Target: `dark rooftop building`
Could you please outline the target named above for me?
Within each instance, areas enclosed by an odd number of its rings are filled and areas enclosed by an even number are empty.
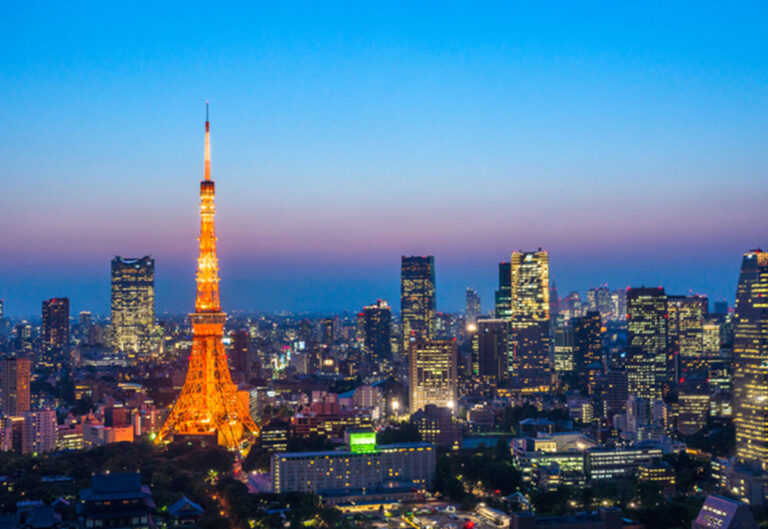
[[[598,511],[587,512],[564,516],[538,517],[531,513],[511,513],[510,529],[536,529],[540,528],[553,529],[622,529],[624,525],[621,508],[602,508]]]
[[[196,527],[198,522],[202,518],[204,511],[202,507],[184,496],[168,508],[168,514],[171,520],[171,527]]]
[[[132,528],[145,529],[151,529],[156,526],[152,514],[155,508],[151,492],[148,486],[142,485],[139,473],[116,473],[93,475],[91,488],[80,490],[80,502],[77,508],[78,519],[81,527],[108,527],[114,529]]]
[[[716,495],[709,495],[706,499],[696,518],[692,523],[692,529],[757,529],[758,525],[747,504],[736,500]]]

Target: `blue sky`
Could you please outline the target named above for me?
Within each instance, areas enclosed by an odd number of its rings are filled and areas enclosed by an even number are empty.
[[[109,262],[113,255],[155,255],[157,262],[158,309],[182,312],[192,307],[198,180],[202,176],[203,102],[211,100],[213,170],[217,191],[223,305],[229,310],[355,310],[381,296],[397,306],[401,254],[435,254],[439,310],[461,309],[465,286],[477,287],[489,309],[498,264],[514,249],[542,246],[551,251],[552,275],[562,293],[606,282],[612,287],[660,283],[675,293],[700,292],[732,300],[742,252],[766,243],[768,183],[768,7],[763,3],[485,3],[481,5],[433,3],[234,4],[224,9],[196,2],[159,5],[76,3],[7,6],[0,21],[1,155],[2,165],[0,295],[11,315],[37,314],[43,298],[67,295],[74,310],[108,311]]]

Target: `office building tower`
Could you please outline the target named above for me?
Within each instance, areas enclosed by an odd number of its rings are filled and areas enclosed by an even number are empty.
[[[4,319],[4,300],[0,299],[0,320]]]
[[[719,358],[720,354],[720,348],[721,326],[716,318],[708,318],[702,325],[702,338],[703,356],[707,361]]]
[[[466,308],[465,315],[467,324],[475,324],[479,316],[482,314],[481,299],[475,290],[471,288],[466,288]]]
[[[700,296],[668,296],[668,343],[671,355],[676,356],[676,370],[674,378],[678,381],[683,378],[697,374],[701,375],[706,373],[707,365],[703,358],[703,326],[707,311],[708,302],[706,297]]]
[[[514,251],[510,260],[510,292],[511,296],[509,320],[511,331],[511,378],[515,387],[524,392],[550,391],[552,377],[552,369],[549,346],[549,260],[547,252],[540,248],[535,252]]]
[[[439,408],[429,403],[425,408],[411,415],[409,422],[417,427],[422,440],[437,447],[458,450],[460,447],[463,434],[463,429],[452,410],[448,408]]]
[[[670,381],[668,366],[667,330],[667,297],[662,287],[654,288],[630,288],[627,295],[628,324],[628,351],[626,364],[628,375],[630,393],[651,402],[662,398],[665,388],[669,389]]]
[[[421,339],[430,339],[435,337],[436,302],[434,260],[434,256],[420,257],[415,256],[407,257],[402,255],[401,266],[401,311],[403,342],[408,345],[411,335]]]
[[[486,386],[497,387],[503,384],[508,375],[508,321],[501,319],[482,319],[477,321],[477,329],[476,338],[477,342],[478,372],[480,379]]]
[[[455,408],[457,396],[457,348],[455,339],[449,340],[424,340],[412,335],[409,344],[409,374],[410,412],[414,413],[423,408],[428,404],[433,404],[439,407]]]
[[[602,353],[602,320],[600,311],[588,311],[584,316],[573,319],[574,339],[574,357],[578,376],[580,383],[586,386],[590,395],[596,391],[598,380],[604,371],[605,365]]]
[[[359,321],[363,356],[366,363],[376,367],[375,371],[381,372],[381,368],[392,362],[392,348],[391,344],[392,328],[392,315],[390,306],[383,300],[378,300],[376,304],[365,306],[359,316]]]
[[[148,256],[140,258],[125,258],[117,256],[111,261],[111,308],[112,342],[113,349],[124,353],[131,362],[135,362],[140,356],[150,354],[153,350],[153,333],[155,322],[154,260]]]
[[[611,313],[610,320],[623,323],[626,322],[627,306],[626,300],[627,290],[625,289],[621,289],[611,292]]]
[[[599,312],[603,322],[607,321],[610,319],[612,312],[612,305],[611,293],[606,285],[589,289],[587,293],[587,310],[593,312]]]
[[[505,319],[509,320],[511,309],[511,264],[508,262],[502,262],[498,264],[499,276],[499,289],[495,293],[495,310],[494,314],[497,319]]]
[[[65,347],[69,342],[69,298],[55,298],[43,301],[42,308],[42,336],[44,345],[48,347]]]
[[[31,402],[30,388],[31,376],[31,362],[29,358],[22,358],[9,358],[2,360],[2,414],[9,416],[19,416],[24,412],[29,411]]]
[[[231,351],[230,358],[230,368],[234,371],[242,374],[247,379],[250,374],[251,342],[250,334],[247,329],[238,329],[232,333]]]
[[[728,314],[729,310],[728,303],[725,301],[715,301],[713,308],[713,314],[720,316],[724,316]]]
[[[569,374],[573,372],[575,368],[574,347],[574,330],[571,325],[561,324],[554,327],[553,334],[554,356],[554,368],[556,373],[561,376]]]
[[[210,164],[210,130],[206,111],[205,139],[204,176],[200,184],[200,228],[195,310],[190,316],[192,327],[192,344],[185,381],[180,394],[155,440],[157,444],[171,441],[175,436],[199,438],[215,441],[231,450],[241,450],[249,446],[260,430],[250,415],[248,391],[239,391],[231,377],[223,342],[223,331],[226,315],[221,309],[215,227],[215,182],[211,179]]]
[[[606,374],[606,386],[604,408],[605,416],[610,422],[616,414],[624,414],[626,411],[626,404],[629,397],[628,380],[627,372],[624,370],[609,370]]]
[[[575,363],[576,371],[582,371],[591,366],[596,366],[602,370],[603,364],[602,351],[601,312],[589,310],[584,316],[576,318],[572,321],[573,329],[573,342]]]
[[[711,397],[710,390],[705,374],[701,377],[694,377],[690,376],[683,379],[679,386],[677,424],[677,429],[681,434],[686,436],[695,434],[702,430],[706,425],[710,410]]]
[[[333,317],[322,319],[320,323],[320,329],[321,343],[328,347],[332,347],[336,341],[337,331],[337,319]]]
[[[560,314],[564,316],[564,320],[567,322],[574,318],[579,317],[584,313],[584,304],[578,292],[572,291],[564,298],[559,301],[558,305]]]
[[[733,348],[733,388],[734,420],[736,432],[736,455],[738,461],[768,471],[768,252],[754,250],[744,254],[737,288],[734,323]]]

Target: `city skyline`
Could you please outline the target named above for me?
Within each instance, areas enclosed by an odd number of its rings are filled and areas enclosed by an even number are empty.
[[[485,310],[491,309],[497,266],[513,249],[543,247],[551,254],[551,276],[562,294],[606,283],[612,288],[661,285],[671,294],[701,293],[733,303],[740,257],[745,250],[765,245],[768,156],[763,148],[768,100],[762,73],[768,61],[762,43],[764,6],[647,9],[587,7],[544,10],[523,6],[468,8],[361,7],[359,11],[305,7],[300,14],[263,7],[213,14],[195,4],[183,18],[165,7],[143,11],[97,6],[61,25],[59,8],[13,7],[2,28],[10,44],[1,51],[4,126],[0,148],[5,163],[4,250],[0,256],[0,294],[11,317],[36,315],[40,299],[70,297],[73,312],[109,313],[109,261],[114,255],[151,256],[157,261],[157,312],[185,313],[193,296],[195,241],[193,195],[188,183],[199,178],[199,141],[193,133],[207,98],[219,131],[213,157],[219,182],[222,294],[232,311],[352,312],[381,298],[397,306],[400,255],[435,255],[438,311],[460,311],[467,286],[478,289]],[[60,45],[76,32],[78,39],[69,46]]]

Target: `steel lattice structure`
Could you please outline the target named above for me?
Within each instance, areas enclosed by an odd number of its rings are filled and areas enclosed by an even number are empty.
[[[247,401],[238,399],[237,387],[232,381],[222,340],[226,314],[220,311],[218,264],[214,221],[215,211],[215,185],[210,174],[210,127],[206,105],[204,179],[200,185],[201,207],[201,227],[197,276],[197,289],[195,311],[190,317],[193,328],[193,342],[184,386],[156,440],[159,444],[169,440],[175,435],[198,436],[217,436],[218,443],[232,449],[247,450],[248,441],[259,434],[259,428],[250,416]]]

